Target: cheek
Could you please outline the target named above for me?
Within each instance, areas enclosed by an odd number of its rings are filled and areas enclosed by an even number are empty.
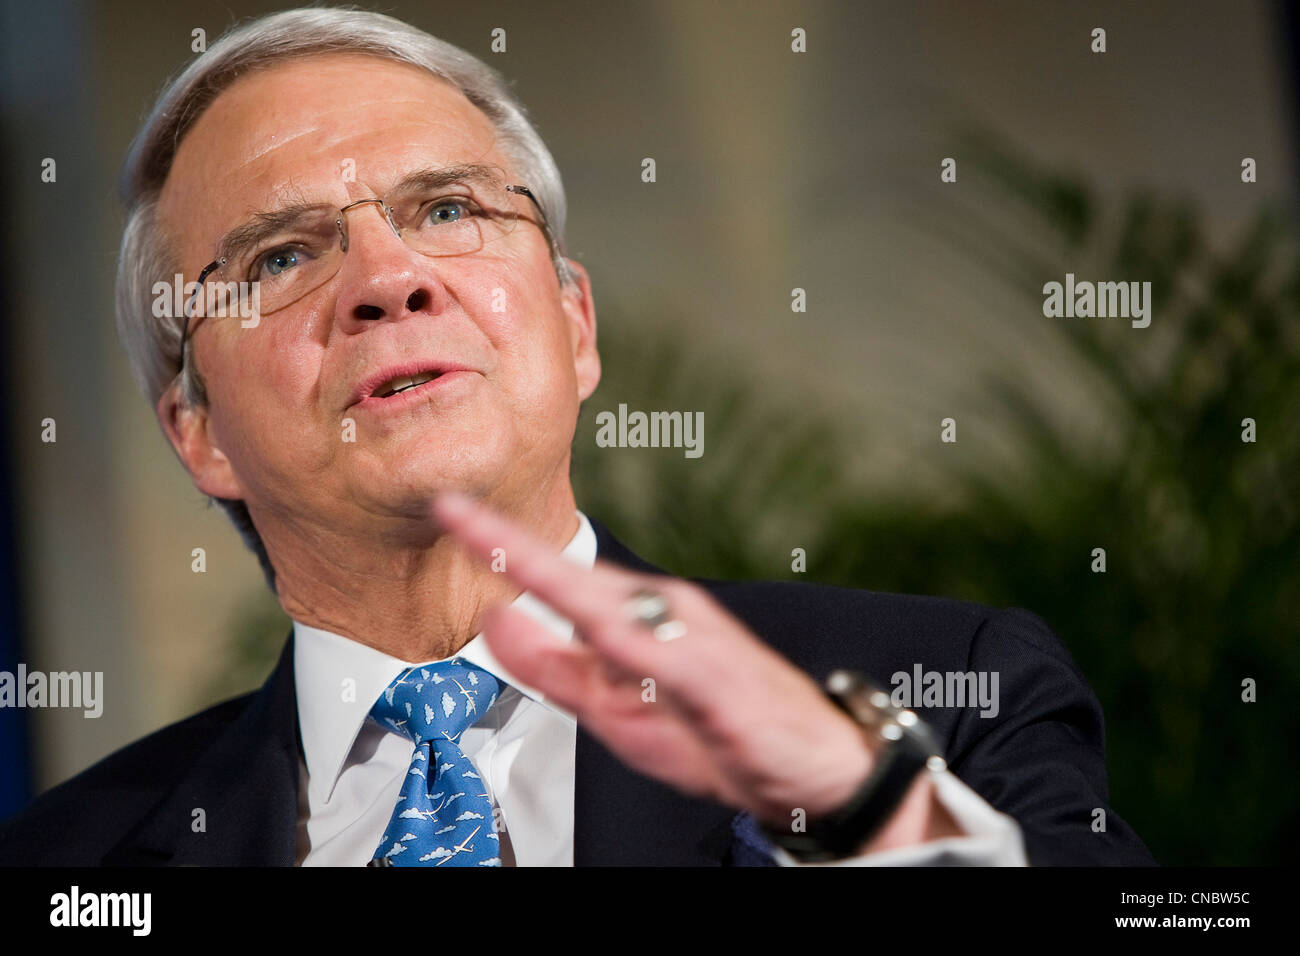
[[[576,380],[569,340],[559,322],[560,318],[540,311],[516,316],[517,321],[506,320],[499,329],[498,352],[500,359],[499,377],[503,387],[512,397],[512,413],[519,420],[533,423],[550,421],[563,415],[571,401],[576,407]]]
[[[311,410],[315,402],[323,351],[320,345],[305,338],[301,335],[272,327],[261,330],[250,330],[249,334],[258,337],[249,341],[242,355],[235,356],[241,361],[236,376],[246,394],[259,396],[265,407],[277,410],[278,414],[300,420]],[[269,318],[263,320],[264,324],[272,322]]]
[[[567,390],[575,380],[569,320],[560,303],[556,280],[547,260],[546,267],[527,269],[522,267],[501,276],[487,290],[478,310],[481,327],[502,360],[528,389],[533,400],[546,400],[546,389]]]
[[[209,394],[215,404],[230,411],[225,417],[226,440],[235,444],[273,450],[293,445],[295,436],[310,434],[302,426],[307,418],[314,416],[321,350],[319,346],[275,321],[275,316],[266,316],[254,328],[233,328],[224,342],[219,364],[207,382]]]

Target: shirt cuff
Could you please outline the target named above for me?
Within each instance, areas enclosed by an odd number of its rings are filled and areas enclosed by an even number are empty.
[[[1027,866],[1022,833],[1014,819],[996,810],[948,770],[931,772],[937,798],[966,835],[954,837],[821,863],[800,863],[779,847],[772,847],[772,856],[781,866]]]

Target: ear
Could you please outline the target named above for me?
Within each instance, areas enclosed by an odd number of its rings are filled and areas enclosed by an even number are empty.
[[[570,331],[579,401],[586,400],[595,390],[601,378],[601,365],[596,346],[596,318],[589,277],[583,266],[571,259],[565,259],[575,279],[575,286],[561,286],[562,306],[570,321]]]
[[[156,407],[156,413],[163,431],[198,489],[207,495],[227,499],[243,499],[244,493],[227,457],[215,443],[209,425],[208,408],[201,406],[188,404],[183,396],[180,380],[176,380],[163,393]]]

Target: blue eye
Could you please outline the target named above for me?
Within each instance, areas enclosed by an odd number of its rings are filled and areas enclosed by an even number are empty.
[[[464,201],[448,199],[437,202],[430,208],[429,219],[430,223],[436,224],[459,221],[462,217],[469,214]]]
[[[273,252],[264,257],[261,265],[269,275],[275,276],[298,265],[298,251],[285,249]]]

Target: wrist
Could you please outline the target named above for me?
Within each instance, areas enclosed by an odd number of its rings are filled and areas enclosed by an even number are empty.
[[[810,798],[805,805],[809,820],[820,820],[840,814],[852,801],[869,779],[877,764],[880,746],[874,743],[862,732],[861,728],[840,712],[836,718],[848,728],[848,738],[837,754],[824,782],[817,790],[815,798]]]
[[[882,828],[858,847],[854,855],[861,856],[961,835],[966,833],[953,818],[939,798],[933,773],[921,772],[916,778],[894,814]]]
[[[835,786],[822,786],[817,791],[824,804],[808,810],[802,822],[796,813],[793,824],[763,826],[769,838],[801,862],[819,862],[852,856],[873,843],[892,824],[901,804],[914,796],[918,775],[927,776],[926,769],[937,770],[944,766],[933,737],[914,712],[892,705],[889,695],[860,674],[836,670],[827,681],[826,693],[847,717],[859,741],[852,749],[853,773],[834,774]],[[846,790],[851,792],[846,801],[839,799]],[[868,767],[864,777],[860,771],[862,762]],[[852,781],[858,781],[857,790],[852,790]]]

